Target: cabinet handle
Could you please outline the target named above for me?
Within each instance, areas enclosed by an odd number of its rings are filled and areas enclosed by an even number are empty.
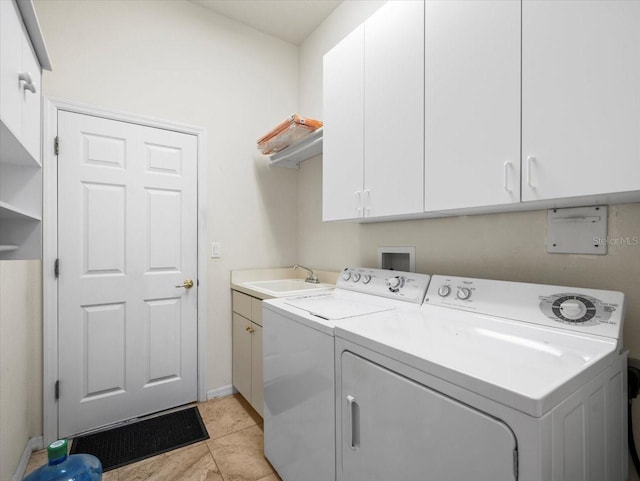
[[[346,398],[348,405],[349,416],[350,438],[350,448],[355,451],[359,443],[357,429],[358,431],[357,420],[357,402],[355,401],[355,397],[351,395],[347,395]]]
[[[365,218],[370,212],[370,199],[371,195],[370,190],[366,189],[364,192],[365,199],[364,200],[364,208]]]
[[[355,208],[359,216],[362,212],[362,201],[361,203],[362,196],[362,192],[360,191],[356,191],[355,193],[354,191],[355,204]]]
[[[509,184],[508,180],[509,178],[508,174],[511,166],[511,162],[509,161],[505,161],[504,164],[504,180],[503,178],[504,186],[504,190],[509,193],[513,191],[509,188]]]
[[[23,87],[24,90],[28,90],[35,94],[36,92],[36,88],[33,82],[32,75],[28,72],[24,72],[19,74],[19,82],[24,82]]]
[[[532,182],[532,166],[536,159],[534,156],[531,155],[527,157],[527,184],[531,189],[535,190],[535,187]]]
[[[250,326],[248,326],[245,328],[245,332],[246,331],[252,334],[254,331],[255,333],[255,329]]]

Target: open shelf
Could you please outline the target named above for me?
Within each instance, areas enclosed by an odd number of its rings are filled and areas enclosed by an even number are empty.
[[[270,160],[269,165],[274,166],[292,168],[298,168],[300,162],[307,160],[322,153],[323,137],[323,129],[319,128],[302,139],[298,142],[270,156]]]
[[[7,164],[14,164],[22,167],[37,168],[41,167],[40,163],[32,156],[20,142],[11,130],[6,126],[4,122],[0,120],[0,143],[2,146],[2,157],[1,162]]]
[[[28,212],[24,210],[14,206],[6,202],[0,201],[0,219],[20,219],[27,220],[40,221],[41,217]]]

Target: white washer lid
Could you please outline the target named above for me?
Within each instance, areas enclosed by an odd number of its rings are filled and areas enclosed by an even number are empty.
[[[360,302],[354,300],[337,297],[330,294],[318,296],[312,296],[301,298],[286,299],[285,304],[301,309],[312,315],[328,320],[337,320],[366,315],[395,309],[395,307],[378,305],[376,304]]]

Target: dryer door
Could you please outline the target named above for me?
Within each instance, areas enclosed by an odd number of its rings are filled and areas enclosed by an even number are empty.
[[[516,439],[507,425],[496,419],[354,354],[343,351],[341,358],[341,446],[342,462],[338,461],[338,477],[339,481],[438,480],[510,481],[517,479],[517,462]]]

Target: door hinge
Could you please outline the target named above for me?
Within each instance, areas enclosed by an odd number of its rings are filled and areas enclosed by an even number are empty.
[[[514,476],[517,481],[518,477],[518,453],[517,449],[514,449],[513,454],[513,462],[514,472]]]
[[[58,380],[56,380],[54,390],[55,399],[56,401],[59,400],[60,394],[60,381]]]
[[[59,155],[59,138],[57,135],[54,140],[54,151],[55,155]]]
[[[59,268],[59,259],[57,258],[54,263],[54,272],[55,278],[59,278],[60,271]]]

